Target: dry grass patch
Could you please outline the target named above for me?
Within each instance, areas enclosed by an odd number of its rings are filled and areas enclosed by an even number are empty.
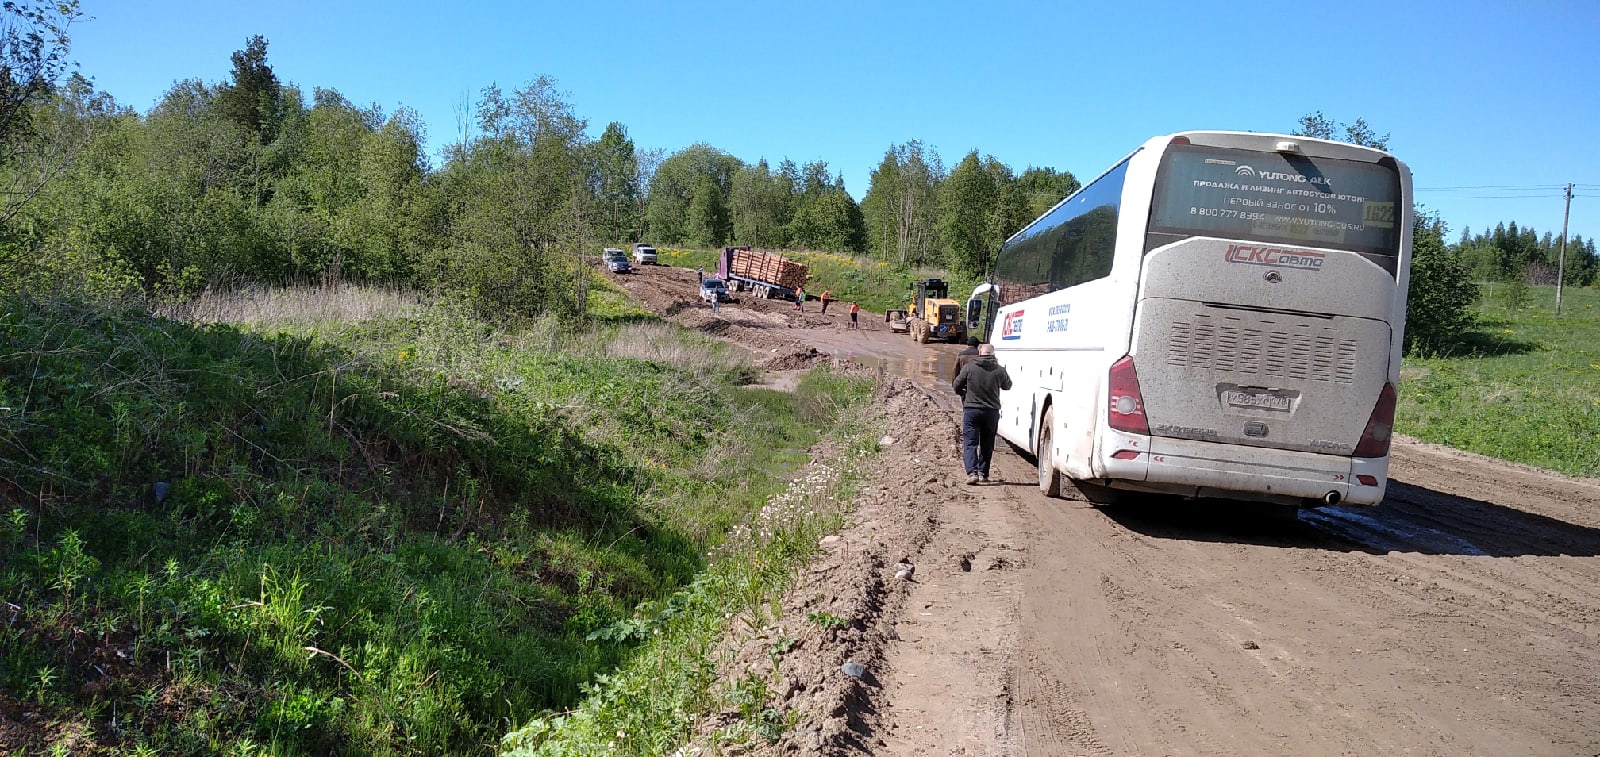
[[[171,319],[200,324],[221,323],[241,324],[261,328],[294,326],[309,327],[343,324],[379,317],[405,316],[414,312],[423,304],[417,293],[375,287],[346,285],[300,285],[287,287],[247,287],[229,290],[209,290],[189,302],[158,307],[157,314]]]
[[[609,357],[661,363],[682,367],[697,373],[732,371],[755,371],[744,352],[730,349],[724,344],[688,333],[678,326],[665,323],[638,323],[621,326],[604,346],[604,354]]]

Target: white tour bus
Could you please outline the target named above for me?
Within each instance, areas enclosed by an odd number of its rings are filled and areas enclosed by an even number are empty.
[[[1385,491],[1403,332],[1411,248],[1411,178],[1408,167],[1381,150],[1305,137],[1226,132],[1186,132],[1153,139],[1003,243],[988,283],[978,286],[967,306],[969,331],[988,336],[1015,385],[1003,395],[999,435],[1037,456],[1041,490],[1057,496],[1065,474],[1096,501],[1110,501],[1121,490],[1309,505],[1379,503]]]

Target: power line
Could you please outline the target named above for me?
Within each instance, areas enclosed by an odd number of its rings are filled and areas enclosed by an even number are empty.
[[[1440,187],[1425,187],[1415,188],[1414,191],[1456,191],[1479,190],[1528,191],[1549,191],[1565,189],[1566,184],[1556,185],[1487,185]],[[1574,186],[1590,186],[1588,185],[1578,184]]]

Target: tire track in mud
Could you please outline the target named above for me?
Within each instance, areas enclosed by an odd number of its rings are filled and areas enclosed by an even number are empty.
[[[1037,531],[1083,546],[1078,560],[1051,566],[1051,571],[1083,575],[1086,567],[1098,568],[1109,585],[1107,603],[1123,620],[1098,631],[1090,617],[1079,617],[1071,635],[1111,634],[1126,638],[1141,651],[1104,670],[1098,686],[1115,690],[1131,677],[1150,689],[1148,697],[1090,714],[1103,735],[1131,734],[1131,740],[1113,739],[1118,754],[1188,751],[1213,754],[1348,751],[1363,753],[1409,749],[1426,754],[1565,753],[1548,745],[1592,745],[1595,739],[1578,718],[1595,716],[1594,660],[1591,615],[1600,602],[1594,557],[1562,557],[1534,544],[1533,555],[1499,558],[1473,552],[1514,551],[1491,542],[1487,549],[1469,550],[1456,543],[1482,541],[1424,520],[1383,521],[1376,533],[1412,551],[1379,550],[1365,534],[1331,529],[1318,522],[1227,522],[1162,511],[1083,511],[1066,502],[1060,516],[1075,518],[1077,531],[1042,521]],[[1081,668],[1107,664],[1087,643],[1038,630],[1037,644],[1067,646],[1074,668],[1057,674],[1079,682],[1079,698],[1094,699],[1097,685]],[[1177,737],[1127,725],[1140,718],[1167,723]],[[1483,704],[1485,696],[1504,702],[1539,703],[1534,724],[1513,704]],[[1560,591],[1534,589],[1546,575]],[[1238,666],[1242,656],[1260,672],[1252,675]],[[1525,631],[1543,637],[1519,646]]]

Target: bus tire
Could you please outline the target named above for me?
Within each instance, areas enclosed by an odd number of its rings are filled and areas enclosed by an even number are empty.
[[[1053,460],[1053,408],[1045,411],[1042,422],[1035,456],[1036,458],[1039,486],[1040,491],[1047,497],[1055,498],[1061,496],[1061,475],[1055,468]]]

